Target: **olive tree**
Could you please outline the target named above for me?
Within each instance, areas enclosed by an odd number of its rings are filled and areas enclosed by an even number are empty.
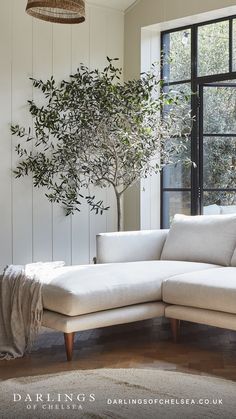
[[[98,213],[108,209],[101,201],[97,201],[95,196],[81,193],[92,185],[102,188],[113,187],[117,203],[117,229],[121,230],[121,198],[125,191],[139,179],[153,173],[159,172],[166,164],[175,163],[186,147],[186,139],[189,135],[191,116],[186,108],[187,96],[180,92],[172,93],[162,92],[162,81],[157,70],[157,66],[153,65],[150,72],[143,73],[139,79],[121,82],[122,72],[115,64],[116,60],[108,59],[108,64],[103,71],[89,69],[81,64],[76,73],[59,83],[52,77],[46,81],[32,79],[34,88],[39,89],[44,97],[44,103],[42,107],[29,100],[29,110],[33,120],[33,129],[16,125],[11,126],[12,133],[20,139],[16,147],[19,158],[19,162],[14,172],[16,177],[32,175],[34,187],[47,187],[46,197],[51,201],[63,204],[67,215],[79,210],[83,198]],[[25,147],[25,141],[33,143],[33,148]],[[161,155],[160,159],[154,158]]]

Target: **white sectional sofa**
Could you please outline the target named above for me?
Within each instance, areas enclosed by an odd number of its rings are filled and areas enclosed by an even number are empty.
[[[170,231],[164,230],[129,232],[100,234],[97,238],[97,265],[77,266],[59,269],[57,276],[50,283],[43,286],[43,295],[44,313],[43,324],[47,327],[64,332],[68,360],[72,359],[74,333],[78,331],[137,321],[157,317],[165,316],[170,319],[174,336],[177,340],[180,320],[196,322],[236,330],[236,214],[228,215],[198,216],[192,217],[176,215]]]

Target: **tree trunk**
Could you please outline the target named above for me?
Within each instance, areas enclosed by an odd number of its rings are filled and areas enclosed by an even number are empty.
[[[116,200],[117,204],[117,231],[121,231],[122,212],[121,209],[121,194],[115,189]]]

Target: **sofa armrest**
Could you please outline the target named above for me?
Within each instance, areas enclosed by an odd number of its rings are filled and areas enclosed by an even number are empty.
[[[148,230],[146,231],[137,231],[113,233],[105,233],[97,235],[97,263],[107,263],[130,262],[135,261],[156,260],[160,259],[162,250],[169,230]]]

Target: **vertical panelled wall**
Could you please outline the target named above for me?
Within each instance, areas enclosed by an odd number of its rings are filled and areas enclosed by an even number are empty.
[[[79,25],[56,25],[33,19],[25,14],[26,0],[9,0],[1,3],[0,28],[0,51],[1,55],[0,72],[0,235],[0,270],[8,263],[22,264],[34,261],[65,260],[67,264],[90,263],[95,255],[95,238],[97,233],[116,230],[116,214],[115,201],[112,190],[96,190],[97,196],[110,206],[110,210],[102,215],[92,214],[86,204],[82,206],[81,212],[66,218],[62,209],[57,205],[51,205],[44,196],[44,190],[33,189],[31,177],[17,180],[11,174],[18,160],[15,151],[16,138],[10,135],[10,122],[25,125],[31,125],[32,121],[27,110],[27,100],[32,98],[40,104],[41,97],[32,87],[29,77],[49,78],[53,74],[58,81],[66,77],[78,67],[79,63],[83,62],[91,68],[103,68],[106,63],[106,56],[119,57],[123,67],[123,13],[116,10],[88,5],[86,23]]]
[[[156,229],[160,228],[160,175],[154,175],[153,175],[141,180],[140,191],[140,226],[142,230],[149,229]],[[150,70],[152,63],[160,63],[160,33],[155,30],[142,29],[141,34],[141,71],[144,72]]]

